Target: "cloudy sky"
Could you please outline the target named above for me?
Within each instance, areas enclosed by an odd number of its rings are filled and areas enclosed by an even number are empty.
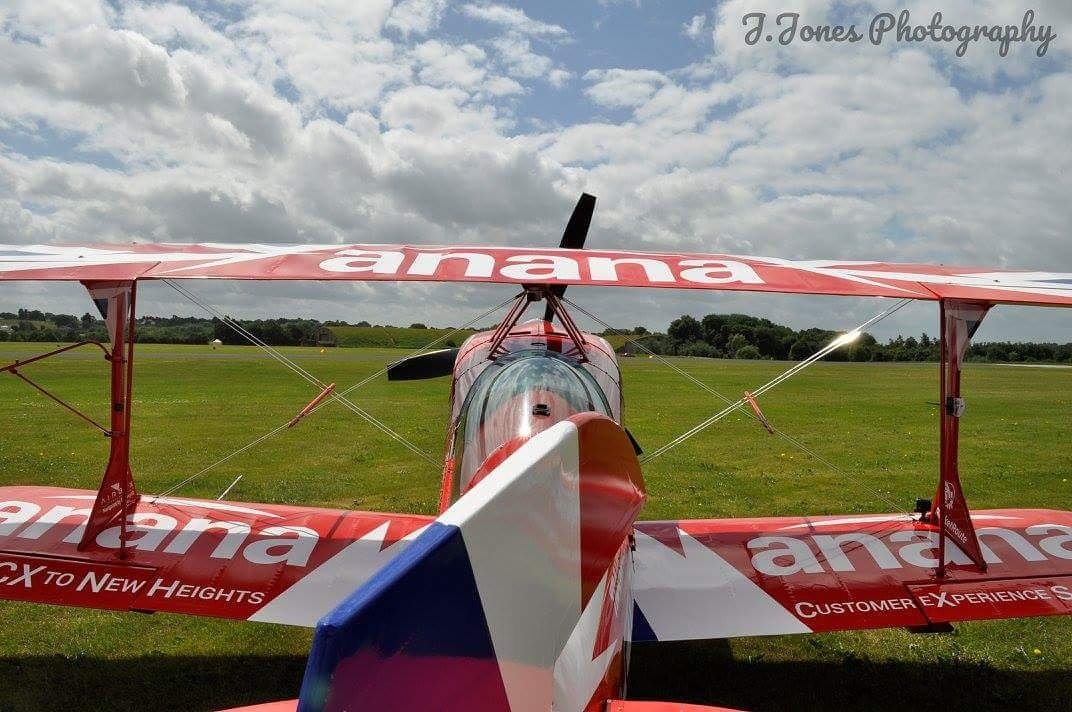
[[[0,16],[0,243],[174,241],[482,243],[554,245],[579,191],[600,197],[589,246],[1020,267],[1072,271],[1072,52],[1072,2],[1034,0],[1037,24],[1051,24],[1058,36],[1041,59],[1035,45],[1015,46],[1005,59],[985,40],[956,58],[953,45],[928,43],[745,45],[742,18],[748,12],[799,11],[802,23],[856,22],[863,32],[874,13],[906,7],[924,24],[938,8],[948,24],[1020,24],[1026,6],[1002,0],[899,3],[737,0],[714,4],[663,0],[563,0],[508,4],[438,0],[196,0],[188,4],[85,0],[7,0]],[[222,284],[194,285],[202,297],[239,316],[300,315],[378,322],[457,324],[505,298],[504,288],[413,285]],[[577,289],[571,294],[614,324],[660,327],[682,312],[747,311],[798,326],[850,327],[885,308],[881,300]],[[1005,309],[993,314],[980,337],[1072,340],[1072,313]],[[0,311],[23,306],[82,313],[89,303],[75,288],[5,284],[0,291]],[[142,313],[199,313],[162,285],[148,285],[139,300]],[[934,305],[918,305],[875,330],[879,335],[935,329]]]

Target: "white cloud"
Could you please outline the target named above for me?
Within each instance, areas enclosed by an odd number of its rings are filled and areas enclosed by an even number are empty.
[[[426,34],[439,25],[445,12],[447,5],[446,0],[403,0],[393,7],[386,22],[387,27],[397,30],[405,35],[414,34]]]
[[[703,37],[707,30],[707,16],[704,12],[694,16],[687,22],[682,25],[682,33],[691,40],[698,42]]]
[[[546,75],[552,70],[553,62],[548,56],[533,52],[530,39],[518,34],[509,34],[494,40],[493,45],[501,61],[510,75],[515,77],[532,79]]]
[[[547,75],[547,80],[554,88],[561,88],[565,86],[573,76],[572,73],[564,69],[559,68],[550,70]]]
[[[472,18],[500,26],[510,31],[521,35],[556,38],[564,38],[569,36],[568,31],[559,25],[536,20],[528,16],[523,10],[498,4],[478,4],[471,3],[461,6],[461,12]]]
[[[435,86],[453,85],[468,88],[475,87],[483,81],[486,75],[486,71],[483,66],[486,56],[483,50],[472,44],[457,46],[448,45],[435,40],[428,40],[414,49],[413,54],[419,64],[418,77],[421,82]]]
[[[668,82],[667,77],[660,72],[649,70],[608,69],[610,70],[592,70],[586,73],[584,79],[594,82],[585,92],[590,99],[599,105],[612,108],[633,107],[639,106],[647,102],[659,87]]]

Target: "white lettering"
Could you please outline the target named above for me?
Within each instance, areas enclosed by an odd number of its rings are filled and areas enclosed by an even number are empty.
[[[1002,563],[1002,561],[983,541],[984,536],[998,537],[1010,546],[1027,561],[1044,561],[1045,557],[1029,542],[1021,535],[1008,529],[993,527],[977,529],[977,536],[980,549],[986,562],[991,563]]]
[[[139,512],[128,517],[128,522],[126,544],[140,550],[149,551],[155,551],[166,537],[171,534],[177,526],[178,522],[175,518],[165,514],[150,512]],[[122,528],[117,525],[104,530],[97,536],[96,543],[102,547],[113,548],[120,548]],[[150,522],[144,526],[142,522]]]
[[[320,268],[326,271],[335,272],[371,272],[375,274],[397,274],[404,258],[404,253],[395,251],[342,250],[333,258],[320,262]]]
[[[1033,535],[1041,535],[1051,532],[1060,532],[1060,534],[1048,537],[1038,542],[1039,547],[1044,551],[1052,556],[1063,559],[1072,559],[1072,549],[1066,548],[1065,544],[1072,543],[1072,527],[1054,524],[1044,524],[1027,527],[1026,533]]]
[[[523,280],[580,280],[579,267],[577,261],[567,257],[547,255],[519,255],[506,258],[507,262],[520,264],[507,265],[500,269],[502,276],[512,279]]]
[[[292,537],[267,539],[249,544],[243,552],[244,558],[253,563],[266,564],[285,562],[290,565],[302,566],[306,565],[319,539],[315,531],[306,527],[290,526],[274,526],[263,529],[263,535],[281,537],[285,535],[294,535]],[[273,553],[273,549],[283,549]]]
[[[938,532],[929,531],[908,530],[892,533],[889,538],[891,542],[911,542],[922,540],[915,543],[909,543],[899,549],[898,554],[909,565],[921,568],[933,568],[937,566],[938,560],[936,554],[939,542]],[[970,560],[954,542],[947,540],[946,545],[945,557],[947,562],[963,565],[971,564]]]
[[[731,283],[754,284],[763,284],[763,281],[750,265],[737,261],[701,260],[681,260],[680,266],[689,268],[681,271],[681,279],[700,284],[727,284]]]
[[[31,519],[40,512],[40,507],[33,503],[17,501],[0,502],[0,522],[0,535],[9,535]]]
[[[75,517],[80,519],[79,523],[81,526],[76,528],[65,541],[72,542],[77,542],[81,539],[85,524],[91,512],[90,508],[78,509],[67,506],[55,506],[19,534],[19,538],[32,539],[38,539],[58,524],[69,517]],[[77,531],[77,537],[73,536]]]
[[[753,567],[758,571],[767,575],[786,576],[801,572],[808,573],[823,573],[823,569],[809,546],[803,541],[794,537],[780,536],[766,536],[749,540],[746,546],[750,549],[768,548],[754,554],[751,561]],[[788,562],[779,563],[777,559],[788,559]],[[782,547],[778,549],[769,548],[776,545]]]
[[[495,264],[494,258],[490,255],[483,253],[464,252],[450,253],[429,252],[418,254],[407,271],[408,275],[429,276],[436,275],[442,262],[453,259],[464,259],[466,263],[464,276],[475,278],[488,278],[492,276]]]
[[[202,518],[195,518],[186,524],[182,530],[168,545],[164,550],[166,553],[179,554],[186,554],[201,534],[211,529],[222,529],[227,533],[211,553],[212,558],[218,558],[229,559],[235,556],[251,531],[247,524],[225,521],[212,521]]]
[[[641,267],[645,274],[647,281],[655,283],[671,283],[676,282],[670,268],[665,262],[659,260],[643,258],[621,258],[617,259],[601,257],[592,257],[588,259],[591,278],[595,281],[620,281],[617,269],[619,265],[631,265]]]
[[[872,535],[864,533],[848,533],[839,535],[816,535],[812,537],[833,571],[855,571],[854,567],[844,553],[843,547],[847,544],[862,545],[881,569],[901,568],[901,565],[884,544],[877,538]]]

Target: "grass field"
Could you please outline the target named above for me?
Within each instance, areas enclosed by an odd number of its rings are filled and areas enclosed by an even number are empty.
[[[963,624],[952,635],[914,636],[899,630],[634,647],[630,694],[762,710],[1072,709],[1072,618]],[[936,367],[932,364],[820,364],[768,395],[764,406],[771,420],[847,470],[851,479],[829,471],[743,418],[731,418],[645,467],[650,499],[644,519],[870,512],[909,507],[916,496],[931,497],[936,479]],[[209,709],[295,696],[312,633],[299,629],[161,615],[144,616],[0,602],[0,710],[93,709],[107,710]],[[142,491],[157,492],[291,417],[312,397],[309,387],[250,347],[141,347],[135,382],[133,469]],[[332,405],[297,427],[185,487],[181,495],[215,497],[241,473],[245,475],[229,499],[434,513],[439,473],[346,411]],[[1072,509],[1072,370],[970,365],[964,377],[969,410],[962,424],[962,474],[973,507],[1032,506]],[[105,439],[15,379],[0,375],[0,484],[25,483],[95,488],[106,456]],[[627,424],[646,450],[654,449],[718,409],[721,405],[652,359],[623,359]],[[431,453],[442,449],[448,380],[391,384],[379,378],[355,394],[356,401]],[[43,383],[104,419],[105,364],[87,352],[33,368]],[[324,380],[350,385],[401,354],[388,349],[290,349],[289,354]],[[784,363],[675,359],[676,363],[726,395],[736,396],[786,368]],[[0,363],[46,348],[41,345],[0,344]]]

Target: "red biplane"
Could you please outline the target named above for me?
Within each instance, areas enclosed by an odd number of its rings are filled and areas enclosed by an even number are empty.
[[[149,244],[125,246],[0,246],[0,280],[71,280],[83,283],[109,325],[110,344],[80,344],[103,349],[111,372],[110,455],[99,491],[30,486],[0,487],[0,598],[118,610],[171,612],[317,627],[299,699],[257,709],[342,710],[681,710],[686,706],[623,700],[630,641],[664,641],[891,627],[934,629],[958,621],[1072,613],[1072,513],[1052,510],[969,510],[957,466],[961,360],[976,328],[995,304],[1072,305],[1072,274],[842,261],[793,261],[768,257],[582,250],[595,200],[586,194],[579,202],[557,249],[473,246]],[[388,379],[453,377],[438,517],[349,511],[139,494],[129,466],[136,287],[139,281],[195,279],[486,282],[520,286],[497,329],[473,335],[460,348],[421,352],[386,368]],[[902,301],[788,371],[787,378],[909,300],[937,301],[940,315],[940,469],[936,497],[910,514],[636,522],[646,497],[637,444],[622,426],[621,379],[614,352],[604,339],[579,329],[570,311],[594,316],[565,297],[568,285],[603,285],[884,297]],[[345,395],[292,363],[320,392],[298,418],[333,400],[365,413]],[[771,429],[756,400],[777,378],[698,426],[741,408]],[[539,301],[543,317],[523,322],[527,308]],[[2,369],[25,379],[27,359]]]

